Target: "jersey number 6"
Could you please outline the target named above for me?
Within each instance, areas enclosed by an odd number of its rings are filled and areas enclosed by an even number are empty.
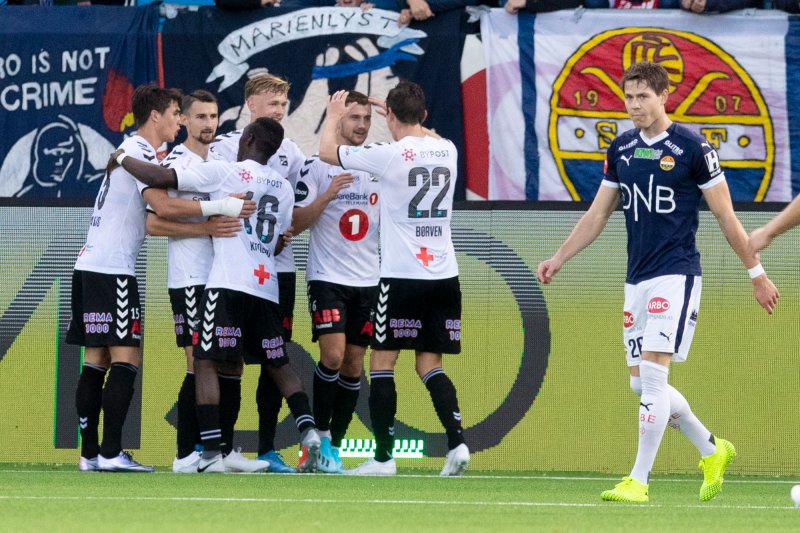
[[[264,195],[259,199],[256,215],[257,222],[256,227],[256,235],[262,243],[268,243],[273,241],[277,219],[273,213],[278,213],[279,203],[277,198],[271,195]],[[253,234],[253,229],[249,218],[244,220],[244,227],[247,234]],[[244,199],[251,200],[255,194],[251,191],[247,191]],[[265,220],[267,224],[267,229],[265,234],[264,227]],[[267,206],[269,206],[269,212],[267,212]]]

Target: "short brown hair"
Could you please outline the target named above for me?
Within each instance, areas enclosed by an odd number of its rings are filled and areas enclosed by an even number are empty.
[[[181,104],[181,109],[183,113],[186,113],[191,106],[196,102],[211,103],[217,103],[217,99],[213,94],[205,90],[199,89],[183,96]]]
[[[275,75],[269,73],[265,73],[254,77],[248,80],[245,85],[244,96],[245,100],[254,95],[258,94],[271,92],[281,94],[288,94],[290,86],[288,81]]]
[[[386,105],[401,123],[410,125],[421,124],[425,120],[426,114],[426,108],[424,92],[420,86],[414,82],[403,80],[398,83],[394,88],[390,90],[386,98]]]
[[[368,97],[364,94],[360,92],[356,91],[350,91],[346,99],[345,105],[349,105],[353,103],[360,105],[369,105],[369,101]]]
[[[180,109],[181,104],[182,94],[179,89],[167,88],[162,88],[155,84],[148,84],[137,87],[134,92],[132,99],[132,110],[135,122],[138,127],[142,127],[149,119],[151,111],[155,110],[159,113],[164,113],[173,101],[174,101]]]
[[[669,86],[669,78],[666,69],[660,65],[652,62],[645,61],[634,64],[625,71],[621,80],[620,86],[623,90],[627,81],[639,81],[644,83],[657,94],[661,94],[664,90],[668,90]]]

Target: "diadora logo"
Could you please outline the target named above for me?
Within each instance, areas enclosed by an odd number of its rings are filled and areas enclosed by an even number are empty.
[[[654,297],[649,300],[648,305],[648,313],[662,313],[668,311],[670,308],[670,303],[667,299],[660,297]]]
[[[635,321],[634,316],[633,314],[628,311],[624,311],[623,320],[623,327],[627,329],[633,326]]]

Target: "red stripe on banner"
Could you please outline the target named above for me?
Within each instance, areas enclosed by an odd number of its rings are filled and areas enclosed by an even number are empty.
[[[487,121],[486,69],[482,69],[462,82],[462,91],[465,158],[466,156],[466,189],[471,193],[483,199],[488,199],[489,151],[489,139]]]
[[[162,32],[159,31],[157,34],[157,56],[158,78],[158,82],[159,86],[163,88],[165,85],[164,77],[163,54],[162,36]]]

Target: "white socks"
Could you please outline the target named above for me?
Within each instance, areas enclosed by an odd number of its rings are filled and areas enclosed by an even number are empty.
[[[711,433],[693,413],[685,397],[676,389],[670,385],[667,385],[670,397],[670,417],[668,425],[682,433],[695,445],[702,457],[706,457],[716,452],[716,447],[711,441]],[[637,376],[630,376],[630,387],[639,397],[642,393],[641,378]]]
[[[644,484],[648,484],[650,471],[654,462],[661,441],[670,416],[670,395],[668,381],[668,368],[659,364],[648,361],[643,361],[639,364],[642,389],[642,395],[640,399],[639,420],[639,440],[636,460],[630,476],[637,481]]]

